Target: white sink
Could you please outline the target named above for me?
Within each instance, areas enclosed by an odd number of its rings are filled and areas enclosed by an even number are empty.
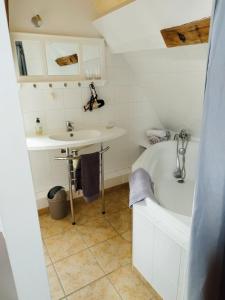
[[[48,135],[34,136],[28,136],[26,140],[27,140],[27,146],[30,151],[44,150],[57,149],[61,149],[70,148],[79,149],[95,144],[107,142],[113,140],[122,136],[126,133],[126,130],[116,127],[109,129],[105,127],[98,127],[91,129],[86,129],[69,132],[60,132]]]
[[[76,131],[67,132],[53,135],[50,135],[49,137],[50,139],[58,141],[81,141],[88,140],[99,137],[101,134],[101,132],[97,130],[78,130]]]

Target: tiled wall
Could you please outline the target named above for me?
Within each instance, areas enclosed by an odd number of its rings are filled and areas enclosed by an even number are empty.
[[[201,121],[206,62],[207,56],[207,45],[200,46],[182,47],[175,49],[164,49],[152,51],[146,51],[121,55],[112,55],[107,50],[107,82],[105,86],[97,88],[98,95],[106,101],[106,105],[101,109],[91,112],[83,112],[82,107],[89,98],[90,94],[87,87],[79,87],[74,83],[69,83],[66,89],[62,83],[53,83],[53,89],[48,88],[48,83],[39,84],[36,89],[30,84],[23,84],[20,89],[20,95],[23,112],[26,134],[34,133],[35,118],[40,116],[45,132],[52,132],[64,129],[66,120],[74,121],[76,129],[98,125],[105,125],[112,120],[116,125],[127,129],[128,134],[124,137],[109,143],[111,147],[110,151],[106,154],[105,167],[106,179],[112,178],[111,184],[116,184],[122,181],[126,180],[132,164],[139,155],[139,145],[144,139],[144,130],[151,127],[165,127],[175,131],[184,128],[189,129],[194,136],[199,136]],[[54,160],[54,156],[58,155],[60,151],[45,151],[41,152],[31,152],[30,157],[37,200],[43,198],[51,186],[58,185],[67,186],[66,167],[64,163]],[[46,201],[38,201],[38,207],[46,206]]]
[[[198,137],[200,133],[202,112],[203,108],[203,98],[208,48],[208,44],[203,44],[199,45],[155,50],[150,50],[128,53],[123,55],[134,73],[136,82],[143,88],[143,93],[150,101],[164,127],[166,127],[174,131],[184,128],[188,129],[192,135]]]
[[[105,155],[105,173],[106,179],[111,178],[111,184],[116,184],[126,180],[132,164],[139,154],[139,142],[143,140],[145,129],[154,126],[159,127],[161,125],[148,99],[144,94],[144,89],[134,82],[133,73],[121,55],[112,55],[107,50],[107,84],[103,87],[98,87],[97,91],[100,97],[106,101],[106,105],[101,109],[91,112],[83,112],[82,107],[90,97],[90,93],[88,87],[78,87],[76,83],[71,83],[65,88],[63,83],[53,83],[53,87],[49,88],[48,83],[37,84],[37,88],[33,88],[33,84],[23,84],[20,88],[20,96],[24,118],[25,129],[27,134],[33,134],[35,129],[35,118],[40,117],[44,129],[46,133],[53,132],[64,129],[66,120],[74,121],[76,129],[87,127],[92,127],[96,125],[105,125],[112,120],[118,126],[127,129],[127,135],[119,139],[110,142],[111,149]],[[64,162],[54,160],[54,156],[59,154],[59,150],[53,151],[34,151],[30,152],[30,157],[34,184],[38,202],[38,207],[42,207],[46,205],[46,201],[42,199],[50,188],[55,185],[60,185],[67,186],[67,179],[66,166]]]

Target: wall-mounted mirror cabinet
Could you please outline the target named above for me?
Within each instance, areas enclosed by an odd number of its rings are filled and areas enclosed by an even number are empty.
[[[41,81],[49,81],[53,80],[57,81],[64,80],[105,80],[105,46],[103,38],[102,39],[67,37],[33,34],[21,33],[12,33],[11,36],[15,65],[19,83],[20,82]]]

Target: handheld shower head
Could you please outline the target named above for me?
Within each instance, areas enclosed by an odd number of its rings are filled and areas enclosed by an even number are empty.
[[[180,147],[178,151],[180,155],[185,155],[186,151],[186,149],[182,147],[181,149]]]
[[[173,172],[173,176],[176,178],[181,178],[182,177],[182,173],[180,168],[178,168]]]

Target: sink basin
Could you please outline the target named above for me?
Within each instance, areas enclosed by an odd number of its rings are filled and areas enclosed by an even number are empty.
[[[38,136],[29,136],[26,138],[28,150],[31,151],[43,150],[47,150],[71,148],[78,150],[96,144],[107,142],[123,136],[126,132],[123,128],[114,127],[109,129],[104,127],[96,127],[98,128],[88,129],[77,130],[70,132],[60,132],[48,135],[49,134]]]
[[[49,136],[50,139],[60,141],[81,141],[88,140],[99,137],[101,134],[101,132],[97,130],[76,130],[78,131],[66,132]]]

